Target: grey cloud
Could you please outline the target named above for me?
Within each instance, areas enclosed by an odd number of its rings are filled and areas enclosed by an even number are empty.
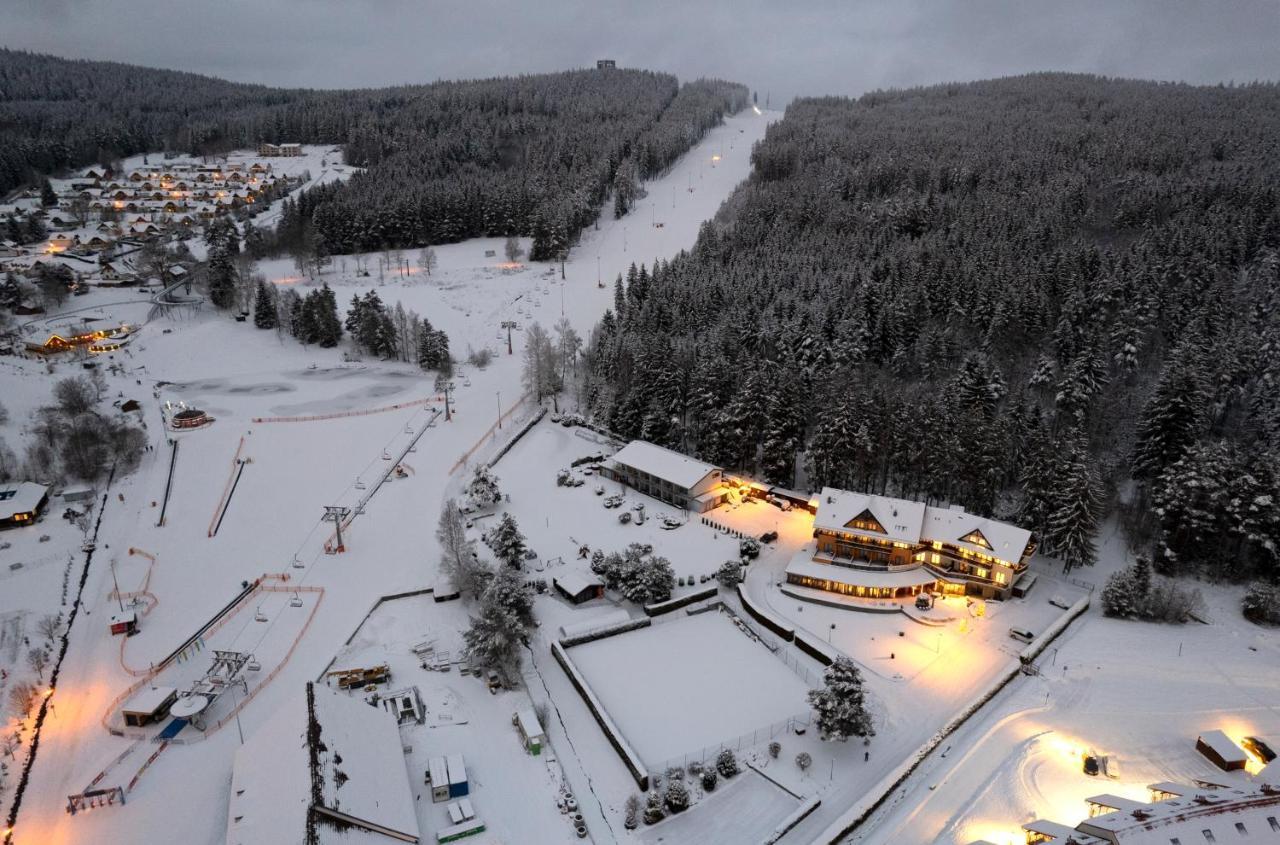
[[[670,71],[684,78],[712,75],[740,80],[781,102],[797,94],[857,94],[870,89],[999,76],[1037,70],[1065,70],[1204,83],[1280,78],[1280,5],[1272,0],[1128,0],[927,2],[923,0],[836,2],[723,2],[544,0],[520,3],[491,0],[219,0],[0,0],[0,39],[6,46],[81,58],[97,58],[189,70],[244,81],[290,86],[357,87],[553,70],[591,65],[598,56],[616,57],[621,64]]]

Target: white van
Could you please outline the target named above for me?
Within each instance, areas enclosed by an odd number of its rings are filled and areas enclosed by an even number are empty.
[[[1034,633],[1026,629],[1015,627],[1009,628],[1009,636],[1014,639],[1018,640],[1025,643],[1030,643],[1035,637]]]

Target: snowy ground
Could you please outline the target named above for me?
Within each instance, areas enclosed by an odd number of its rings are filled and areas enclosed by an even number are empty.
[[[715,753],[706,749],[722,743],[735,744],[739,737],[758,731],[767,742],[770,730],[794,716],[807,717],[806,686],[780,658],[736,628],[726,614],[713,612],[661,622],[650,627],[574,647],[569,654],[636,752],[655,771],[665,770],[667,760],[677,765]]]
[[[100,721],[108,703],[134,680],[120,665],[119,638],[111,638],[103,621],[112,608],[110,562],[114,555],[123,591],[144,577],[145,559],[123,553],[132,545],[158,557],[150,588],[160,601],[128,648],[127,661],[136,667],[166,655],[228,601],[242,581],[275,571],[326,591],[313,623],[281,673],[241,711],[240,726],[249,734],[325,667],[379,596],[431,585],[435,579],[434,523],[443,497],[454,493],[467,469],[452,470],[459,457],[483,440],[474,460],[491,453],[497,442],[488,427],[519,395],[520,332],[513,356],[503,355],[484,371],[470,369],[457,379],[457,417],[422,430],[435,413],[433,404],[319,422],[254,423],[254,417],[350,410],[432,398],[430,377],[404,365],[374,362],[350,375],[342,365],[343,351],[311,348],[206,311],[202,314],[160,319],[146,325],[128,353],[116,353],[125,371],[109,377],[110,389],[142,399],[153,447],[137,471],[113,484],[85,594],[85,609],[71,634],[71,644],[15,833],[15,842],[221,841],[236,731],[220,730],[202,742],[169,748],[146,772],[124,806],[69,818],[63,810],[67,794],[80,790],[129,746],[104,730]],[[596,288],[597,274],[609,280],[633,260],[650,262],[692,245],[699,226],[748,173],[750,146],[771,118],[745,114],[727,121],[650,188],[650,196],[677,205],[657,229],[643,206],[623,221],[602,218],[599,229],[587,232],[566,267],[565,315],[584,336],[611,300],[612,290]],[[476,306],[473,311],[422,306],[422,313],[452,335],[456,352],[464,356],[469,337],[497,343],[497,316],[519,317],[524,299],[485,303],[513,277],[484,270],[483,244],[439,246],[440,267]],[[161,429],[160,403],[173,398],[204,405],[218,419],[210,427],[182,435],[169,514],[163,527],[156,526],[171,454]],[[405,454],[406,477],[387,484],[355,519],[342,557],[322,553],[330,528],[319,521],[323,505],[355,505],[389,466],[382,454],[398,455],[419,435],[416,451]],[[45,402],[51,381],[37,361],[16,362],[20,376],[5,361],[4,403],[17,413]],[[216,537],[208,534],[240,448],[248,463]],[[31,586],[9,604],[36,614],[49,605],[44,587]],[[379,292],[389,303],[422,289],[411,276]],[[97,290],[73,304],[117,306],[127,295]],[[560,315],[558,290],[525,311]],[[589,792],[589,781],[577,762],[565,766],[577,792]],[[108,772],[105,783],[126,782],[137,768],[131,763]],[[530,289],[549,267],[523,269]],[[610,839],[599,813],[591,834]],[[723,159],[713,168],[710,155],[723,149]],[[337,291],[344,306],[355,289]]]
[[[799,801],[757,772],[746,770],[730,780],[722,780],[714,792],[701,798],[696,806],[698,810],[670,816],[655,826],[642,828],[639,839],[647,845],[664,845],[668,843],[697,843],[701,845],[737,845],[762,841],[768,833],[797,808]]]
[[[405,757],[423,841],[434,841],[434,832],[450,825],[444,803],[433,803],[424,778],[430,757],[463,754],[471,783],[470,801],[488,829],[477,843],[568,841],[575,837],[567,816],[559,812],[556,803],[563,781],[554,746],[535,757],[525,752],[512,722],[513,713],[532,704],[524,690],[490,693],[480,676],[462,676],[455,667],[449,672],[424,670],[411,650],[415,644],[434,639],[437,655],[460,659],[463,629],[468,625],[467,608],[460,601],[436,603],[429,594],[383,603],[335,657],[334,669],[388,663],[393,675],[386,691],[418,686],[427,709],[425,725],[407,724],[400,727],[404,746],[412,749]]]
[[[1246,735],[1280,737],[1280,632],[1258,628],[1239,617],[1239,588],[1204,586],[1212,624],[1173,626],[1104,618],[1095,606],[1044,656],[1039,677],[1019,679],[935,753],[882,810],[849,841],[877,845],[900,842],[927,830],[936,845],[964,845],[980,837],[1001,845],[1019,845],[1026,840],[1019,826],[1038,817],[1074,825],[1088,816],[1084,798],[1106,792],[1148,801],[1145,785],[1159,781],[1244,781],[1246,773],[1222,773],[1193,749],[1197,734],[1218,727],[1237,740]],[[1109,756],[1112,778],[1084,776],[1081,768],[1081,751]],[[1102,556],[1113,568],[1124,556],[1113,535]]]

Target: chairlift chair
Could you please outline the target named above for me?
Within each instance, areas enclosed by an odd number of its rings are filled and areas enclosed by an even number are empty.
[[[258,622],[268,622],[268,617],[261,611],[260,606],[257,606],[255,613],[254,620]]]
[[[303,602],[298,593],[295,591],[292,597],[289,601],[289,607],[303,607]]]
[[[388,451],[384,450],[382,454],[382,459],[389,461],[392,459],[390,454]]]
[[[298,569],[305,568],[305,565],[296,554],[292,561],[291,566]]]
[[[366,486],[361,480],[357,479],[354,484],[354,489],[359,490],[365,490]]]

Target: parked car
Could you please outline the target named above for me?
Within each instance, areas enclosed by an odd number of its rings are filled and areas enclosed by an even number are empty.
[[[665,530],[672,530],[680,527],[682,524],[679,520],[669,516],[667,517],[663,517],[660,522],[660,527]]]
[[[766,501],[785,512],[790,511],[792,506],[790,501],[776,496],[768,496]]]
[[[1260,738],[1253,736],[1246,736],[1241,740],[1241,744],[1244,749],[1251,754],[1260,759],[1265,763],[1271,763],[1278,756],[1268,743]]]
[[[915,608],[922,610],[926,610],[931,608],[933,604],[933,599],[928,593],[921,593],[916,596],[915,603]]]
[[[778,538],[778,531],[768,531],[760,536],[760,542],[765,543],[774,543]]]
[[[1065,610],[1069,609],[1070,605],[1067,600],[1059,596],[1056,595],[1049,598],[1049,603],[1053,606]]]
[[[597,485],[594,489],[595,494],[600,496],[604,495],[605,489],[603,485]]]
[[[1100,767],[1096,755],[1086,753],[1082,755],[1082,767],[1083,773],[1089,776],[1097,776],[1100,772]]]
[[[1035,639],[1035,634],[1027,629],[1016,627],[1011,627],[1008,632],[1010,637],[1025,643],[1029,643]]]

